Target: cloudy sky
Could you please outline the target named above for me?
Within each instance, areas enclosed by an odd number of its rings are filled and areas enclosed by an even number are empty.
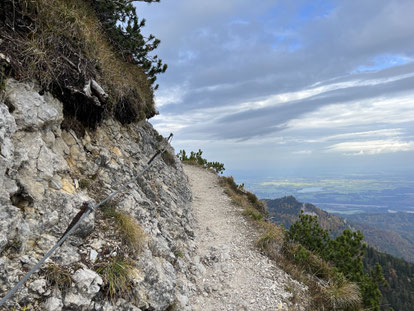
[[[390,172],[394,170],[414,170],[414,17],[414,1],[410,0],[288,0],[225,0],[163,0],[153,4],[137,3],[139,15],[148,21],[144,32],[156,35],[162,41],[157,53],[170,67],[158,80],[160,87],[156,94],[156,103],[161,114],[150,121],[164,136],[174,131],[175,137],[173,144],[176,149],[197,150],[201,148],[208,159],[224,162],[227,170],[236,175],[242,171],[253,171],[259,175],[290,171],[298,176],[302,173],[366,171]]]

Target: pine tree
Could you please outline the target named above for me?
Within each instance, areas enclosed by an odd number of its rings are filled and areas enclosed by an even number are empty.
[[[298,221],[292,225],[288,233],[289,239],[294,242],[299,243],[308,250],[317,254],[327,261],[331,263],[350,281],[358,284],[361,291],[363,306],[371,310],[379,311],[382,294],[379,289],[379,285],[384,284],[385,280],[383,275],[381,266],[377,263],[373,269],[364,273],[362,260],[365,254],[366,249],[366,245],[363,241],[363,234],[359,231],[353,232],[348,229],[344,230],[337,238],[331,239],[327,231],[320,227],[316,216],[305,215],[302,211]]]
[[[167,67],[157,55],[151,56],[150,53],[158,47],[161,41],[151,34],[146,38],[141,32],[141,28],[145,26],[145,19],[139,19],[133,2],[139,1],[151,3],[152,2],[158,2],[161,0],[91,0],[102,25],[113,44],[126,61],[139,65],[143,68],[149,79],[153,85],[156,80],[156,75],[166,71]],[[154,89],[158,89],[158,85],[155,85]]]

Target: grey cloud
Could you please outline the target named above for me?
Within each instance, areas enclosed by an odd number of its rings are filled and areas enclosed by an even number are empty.
[[[330,104],[341,104],[352,101],[382,96],[389,96],[396,93],[411,90],[414,84],[414,77],[410,77],[401,80],[377,85],[352,87],[344,89],[330,91],[302,100],[293,101],[279,106],[252,110],[232,114],[219,119],[211,123],[202,126],[192,131],[192,136],[196,133],[207,133],[211,138],[239,139],[243,140],[258,136],[266,135],[280,131],[286,128],[285,124],[290,120],[297,118],[304,114]]]

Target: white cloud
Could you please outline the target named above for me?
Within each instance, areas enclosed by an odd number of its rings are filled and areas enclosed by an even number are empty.
[[[159,108],[172,104],[181,104],[186,94],[186,84],[181,84],[183,85],[176,85],[171,87],[165,88],[164,89],[161,85],[160,90],[159,90],[155,93],[155,97],[154,99],[157,107]]]
[[[414,95],[412,92],[408,94],[396,96],[393,98],[372,98],[365,100],[359,100],[351,103],[330,105],[323,107],[300,118],[289,121],[287,124],[289,128],[300,129],[309,129],[328,128],[337,129],[341,127],[347,127],[359,125],[388,124],[396,124],[410,122],[414,122]]]
[[[327,148],[327,151],[332,152],[338,152],[349,155],[368,155],[386,153],[390,153],[402,151],[407,151],[414,150],[414,141],[403,141],[395,139],[390,139],[388,140],[379,140],[363,141],[345,142],[332,145]]]
[[[300,150],[298,151],[291,152],[294,154],[301,155],[307,155],[312,154],[312,150]]]
[[[395,129],[385,129],[368,131],[358,132],[352,132],[341,134],[327,136],[319,137],[314,138],[305,140],[305,142],[311,143],[315,143],[326,142],[334,140],[354,139],[361,138],[367,138],[382,137],[380,138],[389,137],[396,137],[400,136],[405,133],[400,127]]]

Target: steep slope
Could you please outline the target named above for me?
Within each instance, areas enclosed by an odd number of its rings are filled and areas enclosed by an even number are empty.
[[[367,214],[369,213],[349,215],[344,216],[348,219],[364,232],[367,240],[370,244],[375,246],[379,249],[390,254],[404,259],[411,262],[414,262],[414,214],[402,212],[396,212],[398,213]]]
[[[382,253],[372,247],[368,247],[367,253],[364,259],[364,265],[370,268],[374,267],[375,263],[379,262],[382,268],[385,278],[391,287],[380,287],[383,298],[381,304],[383,310],[389,310],[390,307],[397,311],[408,311],[412,309],[411,305],[414,298],[414,264],[405,261],[388,254]],[[369,226],[352,223],[344,219],[321,210],[311,204],[299,202],[292,196],[271,200],[265,200],[268,206],[268,210],[271,220],[278,224],[283,224],[287,229],[296,221],[301,210],[307,213],[318,216],[318,221],[323,228],[331,231],[332,235],[336,236],[346,228],[359,229],[365,236],[366,230]],[[377,229],[372,233],[380,232],[383,238],[382,242],[397,243],[394,247],[403,247],[405,244],[398,244],[397,239],[392,239],[395,235],[386,234],[386,231]],[[371,240],[368,235],[366,239],[369,243]],[[368,234],[373,232],[367,231]]]
[[[166,144],[149,123],[143,122],[124,126],[113,120],[106,120],[93,131],[86,129],[83,138],[71,130],[62,129],[63,115],[63,104],[48,93],[41,95],[36,84],[21,83],[10,79],[5,82],[5,90],[0,99],[0,297],[4,297],[8,290],[56,243],[85,202],[94,203],[105,197],[143,168],[159,147]],[[195,264],[191,255],[195,246],[193,240],[193,218],[191,208],[191,192],[180,163],[173,155],[172,147],[168,147],[169,157],[160,158],[149,171],[103,208],[91,214],[81,226],[6,304],[4,310],[25,308],[33,310],[165,310],[174,306],[179,310],[192,310],[188,303]]]
[[[193,205],[194,213],[197,223],[195,230],[195,241],[197,246],[196,257],[200,272],[197,278],[197,293],[190,300],[195,309],[208,311],[229,310],[304,310],[300,303],[292,304],[292,291],[303,291],[303,286],[295,281],[275,264],[257,250],[255,243],[258,237],[257,229],[253,228],[251,224],[243,218],[241,208],[231,203],[231,199],[224,193],[222,188],[219,184],[217,175],[205,169],[195,166],[185,165],[184,169],[189,178],[194,198]]]

